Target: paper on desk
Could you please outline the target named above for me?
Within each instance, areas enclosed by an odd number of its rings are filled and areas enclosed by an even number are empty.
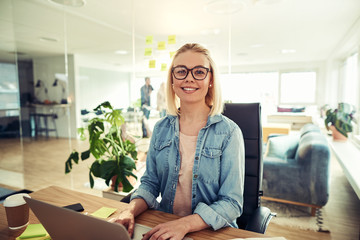
[[[116,211],[118,209],[114,208],[103,207],[99,209],[90,215],[100,218],[106,218],[108,217]]]
[[[43,224],[29,224],[25,230],[16,240],[23,239],[39,240],[50,239],[50,236],[42,225]]]

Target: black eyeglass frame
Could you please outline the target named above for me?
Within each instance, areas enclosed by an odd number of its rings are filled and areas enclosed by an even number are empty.
[[[200,81],[204,80],[207,76],[209,72],[212,72],[210,68],[207,68],[203,66],[196,66],[190,69],[189,70],[186,66],[182,65],[178,65],[180,66],[173,67],[172,70],[172,74],[175,79],[180,80],[184,80],[188,75],[190,71],[192,75],[195,80]],[[174,73],[174,69],[179,68],[177,67],[185,68],[187,71],[186,75],[182,78],[177,78]],[[194,69],[198,69],[198,68],[206,70],[206,73],[204,78],[200,79],[196,78],[194,75],[193,71]]]

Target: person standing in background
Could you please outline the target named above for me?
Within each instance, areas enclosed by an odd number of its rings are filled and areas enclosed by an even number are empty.
[[[157,96],[157,110],[158,110],[160,114],[160,118],[166,116],[166,105],[165,88],[165,84],[166,83],[162,82],[158,91]]]
[[[150,114],[151,98],[151,94],[154,89],[153,88],[150,83],[150,79],[149,77],[145,77],[145,85],[141,87],[140,92],[141,90],[141,108],[144,114],[144,117],[142,121],[142,128],[143,136],[144,138],[148,137],[148,134],[145,121],[149,119]]]

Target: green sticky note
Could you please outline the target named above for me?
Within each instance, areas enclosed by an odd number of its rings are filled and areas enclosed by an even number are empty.
[[[29,224],[25,230],[18,238],[19,239],[37,238],[42,237],[39,239],[43,239],[46,235],[48,235],[47,231],[45,229],[42,225],[43,224]]]
[[[162,63],[161,66],[161,71],[166,71],[167,69],[167,64],[166,63]]]
[[[165,41],[162,41],[158,42],[158,50],[165,50],[166,49],[165,44],[166,44]]]
[[[175,44],[176,42],[176,35],[169,35],[168,38],[168,44]]]
[[[103,207],[99,209],[90,215],[100,218],[106,218],[108,217],[116,211],[118,209],[114,208]]]
[[[150,60],[149,63],[149,68],[155,68],[156,66],[156,60]]]
[[[152,54],[152,48],[145,48],[145,56],[151,56]]]
[[[147,45],[151,45],[153,42],[153,36],[146,36],[146,43]]]

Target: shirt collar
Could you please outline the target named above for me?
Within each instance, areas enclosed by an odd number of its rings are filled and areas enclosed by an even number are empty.
[[[210,116],[208,118],[207,123],[205,127],[208,127],[213,124],[218,122],[222,121],[222,116],[220,114],[216,114],[218,115]],[[176,120],[177,118],[178,120],[178,116],[172,115],[168,115],[168,119],[169,118],[171,124],[174,124]]]

